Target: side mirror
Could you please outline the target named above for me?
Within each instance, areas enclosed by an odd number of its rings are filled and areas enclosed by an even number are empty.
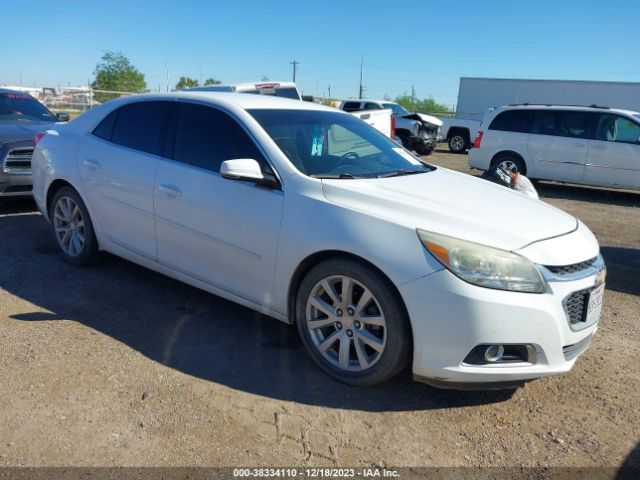
[[[220,167],[220,174],[225,178],[245,181],[258,182],[263,180],[264,176],[257,161],[253,159],[233,159],[231,160],[227,160],[222,163]]]
[[[56,114],[56,117],[59,122],[68,122],[70,119],[70,117],[68,113],[64,112],[60,112]]]

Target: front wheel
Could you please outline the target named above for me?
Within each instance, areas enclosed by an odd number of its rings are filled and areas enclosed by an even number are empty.
[[[79,194],[73,189],[69,187],[64,187],[56,192],[52,201],[50,211],[50,218],[54,240],[59,248],[63,259],[69,263],[76,265],[86,265],[91,263],[97,258],[98,246],[92,223],[87,209]]]
[[[298,290],[296,301],[296,323],[304,345],[312,359],[322,370],[343,383],[362,386],[380,383],[395,375],[407,365],[411,356],[411,336],[408,318],[396,291],[382,275],[370,267],[352,260],[337,259],[324,262],[314,267],[304,278]]]

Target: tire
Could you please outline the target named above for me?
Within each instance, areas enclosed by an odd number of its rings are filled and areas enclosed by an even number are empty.
[[[503,166],[511,172],[517,172],[526,175],[526,167],[522,159],[513,155],[506,155],[502,155],[498,157],[492,161],[492,166],[498,167]]]
[[[462,133],[454,133],[449,137],[448,142],[449,150],[454,153],[464,153],[469,147],[469,138]]]
[[[395,289],[380,273],[365,264],[347,259],[335,259],[323,262],[312,268],[304,277],[298,289],[295,305],[295,319],[302,342],[313,361],[326,373],[343,383],[360,386],[369,386],[386,381],[401,371],[410,361],[412,349],[412,339],[409,321],[401,300]],[[319,322],[312,326],[309,322]],[[342,288],[347,289],[343,296]]]
[[[419,146],[415,148],[416,153],[421,156],[425,156],[429,155],[433,152],[434,148],[432,147]]]
[[[78,193],[72,187],[63,187],[56,192],[51,203],[49,214],[53,239],[60,251],[61,255],[66,262],[79,266],[89,265],[97,260],[98,252],[98,244],[90,217],[87,208]]]

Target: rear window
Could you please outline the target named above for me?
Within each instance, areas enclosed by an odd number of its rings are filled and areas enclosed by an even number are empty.
[[[530,132],[533,115],[533,110],[508,110],[497,115],[491,123],[489,127],[490,130],[494,130],[525,133]]]
[[[57,120],[46,107],[45,107],[30,95],[19,92],[2,92],[0,95],[0,121],[23,121],[56,122]]]
[[[150,101],[148,102],[141,102],[125,105],[119,109],[117,117],[111,138],[111,142],[124,146],[141,151],[158,155],[161,153],[162,146],[161,135],[170,104],[170,102]]]
[[[342,110],[349,112],[359,111],[361,103],[359,102],[346,102],[343,106]]]
[[[113,133],[113,128],[117,114],[117,110],[110,113],[107,117],[102,120],[98,126],[94,129],[92,133],[100,138],[105,139],[103,140],[111,141],[112,131]]]
[[[297,89],[290,87],[285,87],[281,88],[264,88],[249,90],[240,90],[239,93],[246,93],[255,94],[270,95],[283,98],[287,98],[299,100],[301,99]]]

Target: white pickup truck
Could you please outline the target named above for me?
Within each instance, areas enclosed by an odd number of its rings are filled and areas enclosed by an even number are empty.
[[[395,124],[394,118],[391,110],[387,109],[379,110],[363,111],[349,112],[353,115],[359,118],[378,130],[385,135],[395,140],[396,139]]]
[[[471,148],[479,130],[481,122],[478,120],[474,120],[454,118],[441,118],[443,124],[441,128],[441,137],[447,141],[450,151],[454,153],[462,153]]]
[[[400,105],[395,102],[384,100],[368,100],[356,99],[341,102],[338,108],[353,114],[368,113],[391,110],[397,141],[409,150],[413,150],[420,155],[430,155],[435,148],[442,120],[426,114],[409,112]]]

